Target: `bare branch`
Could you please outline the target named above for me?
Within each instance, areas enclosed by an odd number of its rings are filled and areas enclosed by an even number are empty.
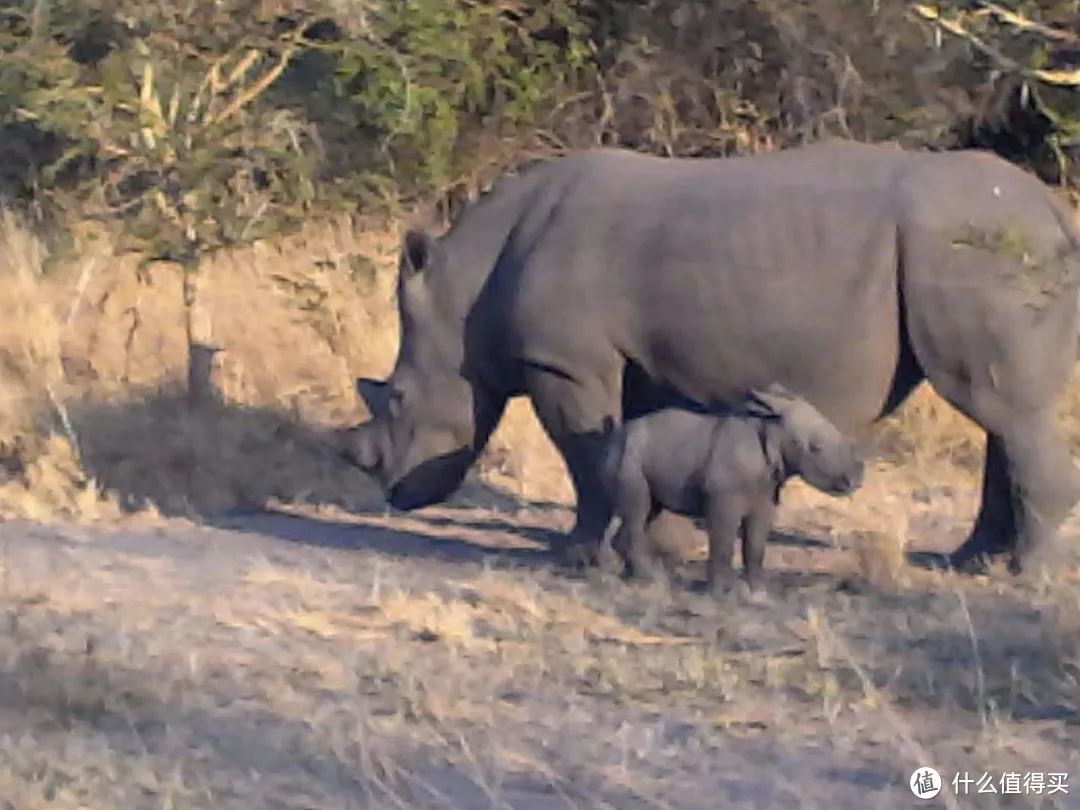
[[[1074,43],[1080,43],[1080,35],[1040,23],[1032,20],[992,2],[980,2],[984,10],[978,14],[986,13],[994,16],[1003,22],[1015,28],[1039,34],[1047,38],[1063,42]]]
[[[297,51],[298,45],[294,43],[286,47],[279,56],[278,60],[274,66],[256,82],[250,86],[235,99],[221,112],[208,118],[207,124],[212,126],[219,124],[232,117],[263,94],[280,76],[284,71]]]
[[[227,87],[237,83],[245,77],[257,61],[261,54],[257,49],[251,48],[229,74],[226,80],[225,86]]]
[[[1003,68],[1027,77],[1057,86],[1080,86],[1080,69],[1072,70],[1045,70],[1028,68],[987,43],[955,21],[943,18],[937,9],[923,4],[917,4],[912,8],[919,16],[933,23],[942,30],[965,40],[981,52],[998,62]]]

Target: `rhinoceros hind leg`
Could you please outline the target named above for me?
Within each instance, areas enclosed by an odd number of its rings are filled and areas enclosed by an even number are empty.
[[[1052,297],[1014,279],[1030,277],[1032,271],[1009,254],[996,251],[960,249],[942,239],[949,229],[941,223],[929,227],[917,215],[904,240],[904,306],[907,334],[916,357],[934,390],[987,432],[982,499],[973,531],[952,557],[955,566],[978,569],[995,556],[1007,556],[1014,571],[1022,569],[1035,552],[1049,551],[1058,529],[1080,496],[1080,488],[1065,437],[1055,423],[1053,412],[1070,379],[1075,364],[1078,311],[1074,289]],[[1047,252],[1061,249],[1042,213],[1033,208],[1019,207],[1011,212],[1028,239]],[[1005,213],[989,215],[980,226],[997,227]]]
[[[1057,549],[1060,527],[1080,498],[1080,478],[1073,463],[1068,443],[1055,426],[1052,414],[1048,412],[1036,420],[1027,420],[1022,429],[1007,438],[1005,444],[1014,494],[1013,501],[1016,540],[1009,563],[1010,569],[1014,574],[1033,569],[1042,561],[1049,561]]]
[[[972,534],[953,554],[950,561],[955,569],[970,571],[982,570],[996,557],[1008,556],[1010,570],[1017,573],[1051,552],[1058,529],[1080,497],[1080,483],[1066,443],[1054,427],[1051,413],[1045,413],[1027,417],[1018,421],[1006,435],[988,434],[981,505]]]
[[[950,555],[950,565],[958,570],[972,572],[985,570],[992,560],[1008,553],[1016,531],[1012,498],[1012,484],[1009,474],[1003,440],[994,434],[987,434],[980,506],[973,529],[967,539]]]

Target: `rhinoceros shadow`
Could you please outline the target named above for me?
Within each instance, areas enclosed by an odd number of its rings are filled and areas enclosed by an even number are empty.
[[[424,530],[425,522],[421,519],[410,519],[407,529],[381,525],[382,516],[355,515],[349,520],[331,520],[268,510],[261,512],[216,516],[207,521],[217,528],[234,531],[251,532],[301,545],[325,549],[372,552],[383,556],[404,559],[422,558],[439,561],[461,563],[503,563],[514,566],[543,567],[552,565],[552,557],[548,548],[511,546],[483,542],[480,531],[461,530],[451,522],[430,532]]]
[[[155,391],[120,402],[85,401],[68,406],[85,472],[124,507],[133,511],[149,504],[165,516],[193,517],[211,527],[259,532],[293,543],[325,548],[368,550],[396,557],[426,557],[462,561],[505,561],[512,564],[552,565],[551,547],[572,522],[568,505],[526,499],[472,476],[446,504],[410,512],[390,513],[370,479],[339,456],[325,431],[281,410],[214,403],[192,412],[179,392]],[[800,533],[776,531],[771,543],[814,550],[829,544]],[[911,554],[912,565],[940,566],[939,554]],[[341,519],[316,512],[321,507],[334,507]],[[273,502],[299,508],[292,511],[274,511]]]
[[[522,561],[540,561],[559,530],[515,518],[523,509],[539,515],[544,524],[553,523],[546,514],[567,508],[558,504],[523,499],[471,475],[446,505],[409,512],[388,512],[379,489],[367,476],[343,459],[329,432],[280,409],[247,407],[225,402],[206,403],[193,410],[179,391],[151,391],[119,401],[87,401],[71,403],[68,408],[84,472],[125,510],[134,512],[148,505],[164,516],[192,518],[211,527],[258,531],[296,543],[320,547],[368,549],[395,556],[433,556],[463,560],[498,557]],[[327,506],[341,519],[324,517]]]
[[[329,549],[371,552],[394,558],[423,558],[448,562],[496,564],[535,567],[552,567],[555,561],[550,548],[563,533],[557,526],[559,513],[567,509],[563,505],[540,501],[526,501],[496,487],[477,480],[469,480],[456,495],[445,504],[409,512],[398,511],[385,506],[341,510],[336,518],[268,508],[245,510],[207,517],[204,521],[220,529],[253,532],[300,545]],[[528,523],[517,517],[523,511],[543,521],[543,525]]]

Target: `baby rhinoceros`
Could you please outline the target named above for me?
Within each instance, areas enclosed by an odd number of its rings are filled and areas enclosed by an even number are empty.
[[[634,419],[611,431],[604,468],[605,481],[622,524],[612,545],[628,566],[630,575],[650,579],[658,573],[659,557],[648,539],[647,526],[663,509],[705,520],[709,540],[708,583],[713,594],[723,593],[735,580],[732,560],[737,536],[741,533],[746,585],[752,591],[760,591],[764,555],[781,489],[787,479],[797,475],[821,491],[837,496],[853,493],[863,482],[863,462],[854,443],[808,402],[774,383],[765,390],[753,391],[737,407],[721,412],[668,408]]]

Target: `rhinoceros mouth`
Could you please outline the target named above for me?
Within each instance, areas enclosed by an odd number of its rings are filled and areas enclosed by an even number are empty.
[[[435,492],[421,493],[410,487],[394,484],[387,492],[387,502],[395,509],[403,511],[411,511],[438,503],[447,498],[452,493],[453,489],[443,492]]]
[[[423,462],[389,483],[386,489],[388,503],[395,508],[406,512],[444,501],[460,487],[477,455],[470,449],[464,448]]]

